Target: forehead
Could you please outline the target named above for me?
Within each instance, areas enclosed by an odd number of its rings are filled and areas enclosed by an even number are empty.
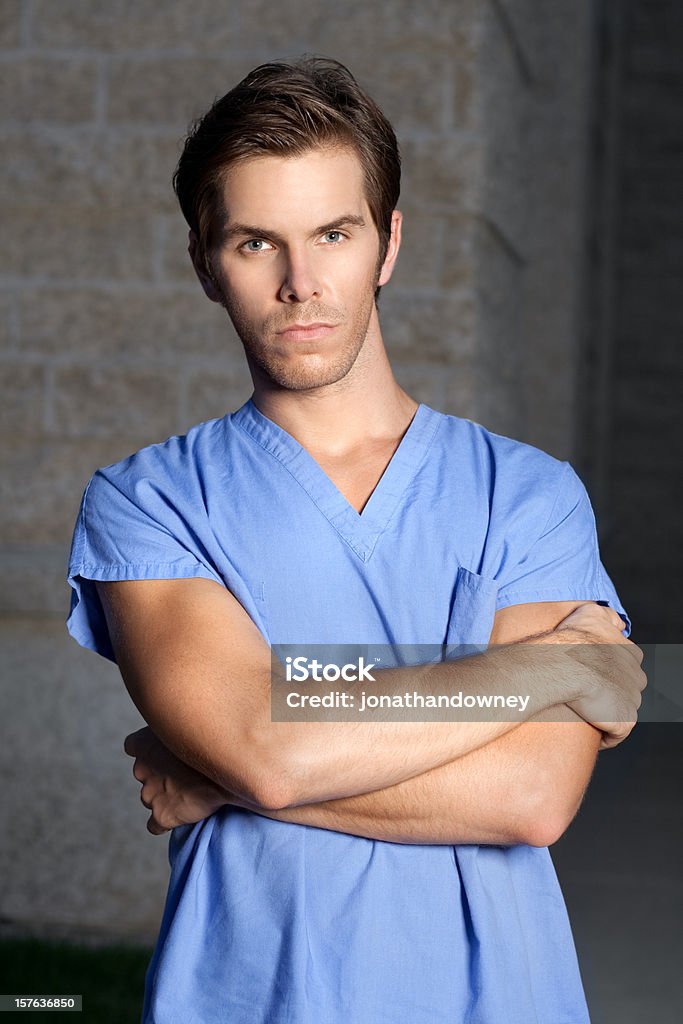
[[[239,160],[229,168],[224,178],[222,190],[223,208],[227,222],[268,223],[275,227],[298,221],[320,224],[342,213],[365,213],[368,209],[364,193],[363,170],[357,154],[347,146],[312,150],[297,156],[263,155]]]

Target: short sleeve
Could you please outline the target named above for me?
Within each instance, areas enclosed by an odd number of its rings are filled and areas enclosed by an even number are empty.
[[[96,471],[85,489],[74,531],[68,569],[68,582],[72,589],[67,628],[72,637],[80,644],[115,662],[115,656],[94,581],[164,579],[203,577],[223,582],[207,559],[198,551],[191,524],[181,510],[182,501],[174,501],[172,493],[134,472],[132,457],[127,462]]]
[[[600,559],[595,520],[589,497],[583,484],[569,463],[561,463],[563,469],[549,515],[541,532],[515,561],[507,566],[500,579],[497,601],[497,609],[516,604],[549,601],[593,601],[610,607],[619,613],[626,622],[625,635],[630,636],[631,622]]]

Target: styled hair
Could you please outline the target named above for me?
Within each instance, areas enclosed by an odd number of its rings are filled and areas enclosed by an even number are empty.
[[[346,144],[356,152],[362,166],[365,196],[380,238],[378,269],[384,261],[390,237],[392,212],[397,204],[400,191],[400,156],[394,129],[375,102],[360,87],[349,70],[341,62],[328,58],[307,55],[292,61],[272,61],[256,67],[241,82],[213,104],[206,114],[193,122],[173,177],[173,187],[186,221],[197,237],[201,261],[213,278],[210,255],[220,241],[219,230],[224,215],[222,197],[225,174],[233,163],[244,158],[267,155],[301,155],[315,148]]]

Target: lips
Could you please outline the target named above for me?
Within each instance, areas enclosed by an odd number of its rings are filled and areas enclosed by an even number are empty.
[[[286,340],[291,342],[315,340],[321,339],[334,331],[337,325],[318,322],[319,323],[299,324],[292,325],[277,333]]]
[[[313,330],[319,328],[331,328],[337,325],[320,322],[311,322],[313,323],[301,324],[297,323],[287,327],[277,333],[287,333],[291,331],[302,331]]]

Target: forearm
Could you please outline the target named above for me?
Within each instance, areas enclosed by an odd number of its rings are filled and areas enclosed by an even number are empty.
[[[639,670],[596,670],[561,652],[552,668],[530,640],[475,657],[434,665],[385,670],[385,692],[461,693],[475,699],[500,694],[529,695],[522,709],[488,708],[481,721],[272,721],[271,698],[273,681],[271,651],[260,632],[236,599],[212,580],[160,580],[97,582],[116,659],[130,695],[152,730],[181,761],[212,781],[267,810],[349,797],[394,786],[459,758],[516,729],[544,708],[569,702],[582,717],[601,728],[612,746],[632,728],[633,704],[637,709],[643,675]],[[605,685],[611,697],[617,692],[617,716],[596,698]],[[572,613],[575,623],[591,626],[598,613],[585,614],[580,608]],[[561,630],[552,628],[545,636],[561,636],[565,645],[573,643],[565,631],[570,615]],[[635,665],[631,650],[621,650],[625,660]],[[493,642],[505,642],[494,626]]]
[[[572,714],[573,721],[558,722],[554,713],[542,713],[519,728],[454,761],[393,786],[357,796],[263,812],[268,817],[396,843],[421,844],[487,844],[504,845],[522,843],[544,846],[557,840],[576,813],[593,768],[601,733]]]
[[[142,800],[153,812],[148,828],[159,831],[200,820],[224,804],[234,804],[270,817],[384,840],[409,843],[526,843],[547,846],[562,834],[576,812],[589,779],[601,739],[601,724],[594,729],[590,719],[561,703],[537,714],[527,723],[443,766],[433,767],[390,786],[328,800],[284,803],[276,810],[219,785],[194,772],[176,760],[148,728],[127,738],[126,751],[136,758],[135,777],[145,781]],[[587,625],[608,626],[596,606],[574,606],[565,617],[567,602],[506,609],[497,615],[490,643],[556,643],[568,640],[584,643]],[[563,618],[585,628],[568,632],[568,626],[543,633],[537,631]],[[633,672],[630,650],[626,660],[613,666],[621,672]],[[610,676],[599,673],[600,686],[610,683]]]
[[[420,844],[467,843],[503,845],[525,843],[546,847],[560,837],[575,814],[594,765],[600,733],[565,707],[549,709],[518,729],[449,764],[392,787],[359,796],[270,810],[214,783],[179,760],[147,727],[126,738],[125,750],[136,758],[134,774],[143,783],[142,800],[152,812],[147,829],[157,834],[175,826],[197,822],[228,803],[280,821],[298,823],[391,842]]]
[[[582,670],[578,666],[556,670],[564,655],[550,652],[547,646],[530,651],[531,637],[524,644],[501,647],[478,656],[440,664],[375,673],[382,677],[383,691],[389,679],[397,694],[415,688],[427,692],[462,692],[469,695],[521,693],[531,697],[525,712],[514,719],[507,709],[486,712],[487,721],[423,722],[339,722],[269,723],[272,747],[281,752],[281,761],[273,754],[273,764],[285,764],[288,775],[287,800],[273,809],[339,800],[393,787],[456,760],[518,729],[522,722],[572,696]],[[551,656],[555,659],[553,672],[548,669]]]

